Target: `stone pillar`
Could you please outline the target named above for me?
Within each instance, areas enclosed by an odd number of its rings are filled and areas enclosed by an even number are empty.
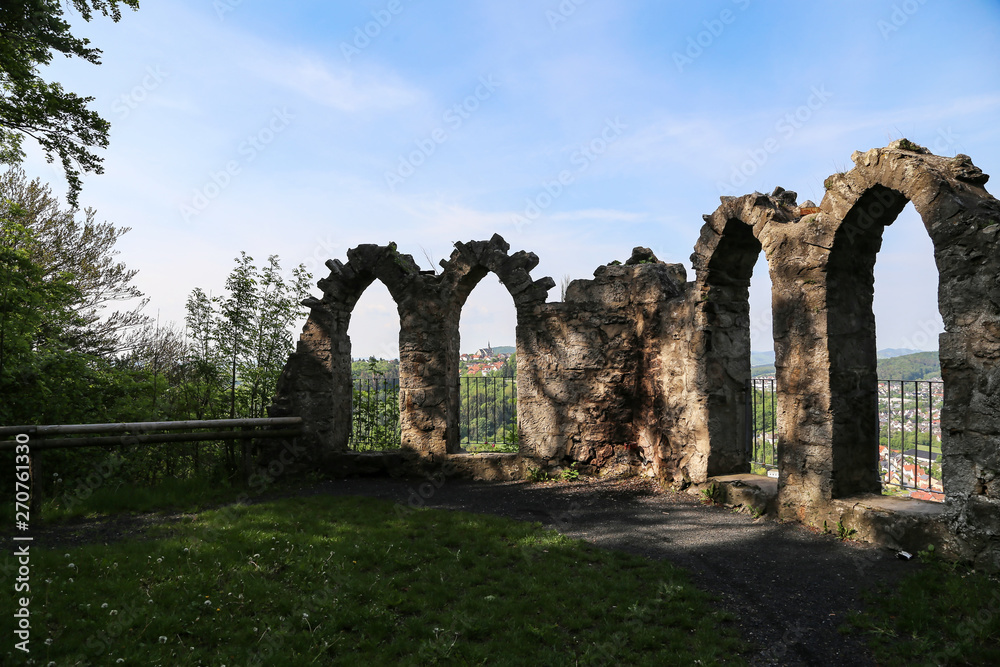
[[[449,436],[449,351],[458,345],[452,342],[458,335],[457,325],[446,301],[432,289],[415,289],[413,297],[401,301],[400,364],[400,399],[401,447],[426,455],[443,455],[458,451],[456,435]]]

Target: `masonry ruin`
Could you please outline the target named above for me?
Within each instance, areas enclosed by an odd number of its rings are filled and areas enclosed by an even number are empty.
[[[311,315],[282,374],[270,416],[303,416],[306,466],[337,474],[365,468],[392,473],[441,468],[487,479],[521,479],[530,467],[556,468],[574,463],[594,474],[646,474],[678,487],[704,485],[716,480],[767,493],[768,479],[753,479],[744,446],[746,381],[750,378],[749,282],[758,256],[763,251],[772,283],[772,308],[776,374],[779,478],[771,502],[778,516],[815,525],[856,525],[861,537],[900,548],[921,548],[931,541],[987,570],[1000,569],[1000,203],[983,188],[988,178],[967,156],[939,157],[904,139],[885,147],[852,154],[854,169],[829,177],[818,211],[803,215],[796,193],[777,188],[771,193],[728,197],[706,219],[691,259],[695,274],[690,281],[683,265],[662,263],[648,249],[637,248],[624,264],[597,267],[593,279],[572,281],[562,302],[546,301],[554,280],[529,275],[539,261],[534,252],[513,252],[501,237],[458,244],[439,272],[422,270],[394,246],[361,245],[347,252],[347,262],[328,260],[330,275],[318,282],[323,297],[306,300]],[[878,466],[878,423],[873,269],[884,230],[911,201],[930,236],[939,273],[938,305],[946,329],[938,342],[945,390],[941,419],[945,504],[882,498]],[[467,296],[489,272],[500,278],[516,307],[518,454],[465,454],[458,445],[459,317]],[[383,282],[397,304],[399,320],[401,451],[374,457],[348,453],[351,406],[351,345],[347,332],[354,304],[374,280]]]

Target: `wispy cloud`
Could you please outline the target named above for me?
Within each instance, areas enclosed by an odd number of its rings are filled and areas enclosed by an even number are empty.
[[[340,63],[330,62],[316,55],[285,52],[276,49],[265,55],[259,54],[252,60],[245,63],[245,67],[259,77],[279,87],[290,90],[305,98],[325,106],[345,112],[354,113],[376,109],[393,109],[411,105],[422,99],[423,95],[416,87],[404,82],[395,75],[375,69],[362,70],[348,67]]]

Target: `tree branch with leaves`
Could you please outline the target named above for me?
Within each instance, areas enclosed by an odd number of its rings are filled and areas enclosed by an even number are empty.
[[[49,163],[58,157],[69,185],[68,201],[75,209],[81,187],[81,172],[103,173],[102,159],[90,149],[107,147],[110,124],[87,106],[95,98],[79,96],[66,90],[58,83],[45,81],[39,73],[41,67],[50,63],[56,53],[79,58],[96,65],[101,64],[101,50],[91,46],[89,40],[73,36],[64,15],[63,4],[58,0],[4,0],[0,5],[0,163],[19,165],[25,156],[22,146],[23,137],[31,137],[42,147]],[[139,0],[70,0],[65,7],[75,9],[85,21],[90,21],[96,11],[117,23],[121,18],[121,7],[138,10]]]

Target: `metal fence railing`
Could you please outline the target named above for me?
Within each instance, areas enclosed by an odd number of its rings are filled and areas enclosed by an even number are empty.
[[[399,378],[358,378],[353,380],[352,395],[351,431],[349,448],[356,451],[382,451],[400,448],[401,437],[399,411]]]
[[[487,377],[459,377],[459,430],[460,444],[471,451],[517,451],[516,404],[516,382],[513,378]],[[352,403],[352,425],[349,448],[355,451],[383,451],[400,448],[399,395],[399,380],[395,378],[363,378],[353,380]]]
[[[940,414],[943,397],[943,381],[911,381],[888,380],[879,382],[879,409],[880,417],[879,462],[884,486],[905,490],[911,495],[931,500],[943,500],[943,487],[941,473],[941,437]]]
[[[516,382],[514,378],[488,377],[461,377],[459,386],[460,394],[460,445],[471,451],[517,451]]]
[[[775,378],[753,378],[747,381],[746,414],[746,455],[751,464],[752,471],[761,474],[776,474],[778,464],[777,459],[777,445],[775,411],[776,407]]]
[[[902,493],[929,500],[943,500],[943,489],[940,464],[941,452],[940,412],[943,401],[943,381],[917,381],[885,380],[878,383],[879,428],[879,466],[884,488],[890,493]],[[754,378],[746,382],[746,454],[753,472],[774,475],[777,469],[776,404],[775,380],[771,378]]]

